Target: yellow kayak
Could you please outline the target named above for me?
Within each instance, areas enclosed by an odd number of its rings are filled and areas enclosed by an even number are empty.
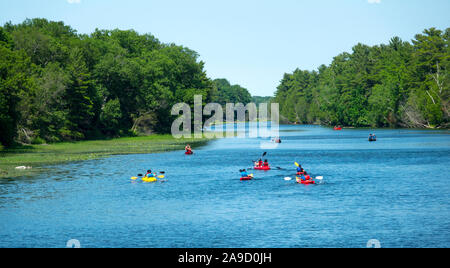
[[[141,180],[144,182],[149,182],[149,183],[153,182],[157,182],[157,179],[153,177],[150,178],[146,177]]]

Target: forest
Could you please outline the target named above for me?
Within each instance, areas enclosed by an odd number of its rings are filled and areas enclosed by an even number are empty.
[[[173,119],[170,112],[175,103],[183,102],[193,105],[194,95],[202,95],[204,103],[215,102],[224,103],[230,101],[249,101],[251,97],[247,90],[237,85],[232,86],[226,79],[214,80],[207,77],[204,66],[197,53],[189,48],[173,44],[164,44],[151,34],[140,34],[132,30],[96,30],[91,35],[82,34],[61,22],[55,22],[44,19],[29,19],[17,25],[9,23],[0,28],[0,143],[8,147],[17,143],[26,144],[35,144],[98,139],[156,133],[169,133]]]
[[[293,73],[285,74],[276,92],[274,102],[280,103],[280,112],[284,122],[304,124],[340,125],[350,127],[393,127],[416,128],[449,128],[449,120],[450,50],[449,52],[450,27],[444,31],[434,28],[430,28],[415,36],[412,42],[406,42],[397,37],[392,38],[389,43],[375,46],[368,46],[360,43],[354,46],[351,53],[343,53],[335,57],[329,66],[321,65],[318,70],[310,71],[297,69]]]

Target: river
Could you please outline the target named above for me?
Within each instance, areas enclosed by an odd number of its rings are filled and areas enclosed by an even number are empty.
[[[280,248],[303,247],[366,247],[368,240],[377,239],[383,247],[450,247],[450,132],[433,130],[383,130],[349,129],[337,131],[317,126],[281,126],[280,133],[283,142],[277,149],[267,150],[267,157],[273,167],[281,167],[268,172],[254,170],[255,180],[241,183],[239,169],[252,167],[251,161],[259,158],[264,151],[260,147],[261,139],[240,138],[218,139],[201,148],[195,149],[195,155],[187,156],[181,151],[158,154],[116,156],[105,159],[72,163],[50,167],[48,172],[32,178],[19,178],[0,181],[0,247],[65,247],[68,240],[77,238],[83,247],[221,247],[271,247]],[[301,185],[283,179],[296,173],[294,162],[298,162],[314,176],[324,176],[323,183],[316,185]],[[129,178],[147,170],[166,171],[166,183],[134,183]],[[378,135],[378,141],[370,144],[366,138],[372,130]]]

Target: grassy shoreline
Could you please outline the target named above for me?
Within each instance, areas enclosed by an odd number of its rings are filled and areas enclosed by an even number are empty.
[[[47,145],[29,145],[8,149],[0,148],[0,179],[35,175],[43,171],[43,167],[51,165],[77,161],[91,160],[103,158],[114,155],[139,154],[159,153],[164,152],[180,150],[184,150],[185,145],[189,143],[193,148],[204,145],[209,141],[205,138],[201,139],[176,139],[169,135],[151,135],[153,136],[122,138],[106,140],[83,141],[71,143],[59,143]],[[15,170],[19,166],[29,166],[33,169],[21,170]]]

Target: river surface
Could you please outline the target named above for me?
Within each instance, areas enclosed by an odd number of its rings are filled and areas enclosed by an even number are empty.
[[[83,247],[227,247],[272,247],[279,248],[302,247],[366,247],[368,240],[377,239],[383,247],[450,247],[450,132],[421,130],[375,130],[379,142],[369,143],[367,137],[371,130],[359,129],[338,131],[316,126],[282,126],[280,133],[283,143],[273,150],[263,150],[259,147],[262,139],[218,139],[201,148],[197,148],[194,156],[187,156],[181,151],[159,154],[116,156],[100,160],[86,161],[51,167],[47,173],[36,177],[0,180],[0,247],[65,247],[68,240],[77,238]],[[254,171],[255,181],[241,182],[239,169],[252,167],[251,161],[259,158],[264,151],[272,166],[281,168],[268,172]],[[324,176],[324,182],[318,185],[301,185],[283,179],[295,175],[295,160],[314,176]],[[148,169],[166,171],[166,183],[133,183],[129,178]]]

